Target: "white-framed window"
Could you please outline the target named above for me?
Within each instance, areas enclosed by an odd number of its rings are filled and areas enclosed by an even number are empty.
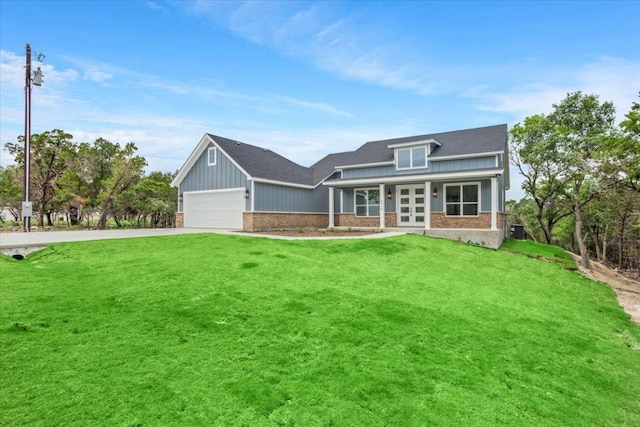
[[[397,149],[396,154],[396,168],[399,170],[405,169],[409,169],[426,168],[427,146],[422,146],[420,147],[414,147]]]
[[[379,189],[355,189],[355,215],[362,217],[368,216],[375,217],[380,215],[380,194]]]
[[[463,183],[459,184],[447,184],[444,186],[445,194],[445,211],[447,216],[478,216],[480,208],[480,187],[479,183]]]
[[[217,148],[215,147],[209,147],[207,156],[208,162],[208,166],[212,166],[216,165],[217,155]]]

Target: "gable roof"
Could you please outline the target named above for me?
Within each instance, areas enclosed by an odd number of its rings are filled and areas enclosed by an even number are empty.
[[[277,181],[307,185],[312,185],[312,170],[296,163],[268,149],[255,146],[237,141],[214,135],[208,134],[210,138],[252,178],[260,178]]]
[[[507,155],[507,124],[492,126],[367,142],[355,151],[329,154],[308,168],[302,166],[270,150],[208,133],[200,141],[172,182],[173,187],[179,185],[202,152],[213,142],[251,179],[256,178],[271,181],[308,186],[316,186],[336,172],[336,167],[354,165],[361,165],[394,162],[394,149],[388,146],[419,141],[436,140],[429,157],[433,160],[458,156],[470,156],[503,152]],[[508,168],[504,169],[508,180]]]

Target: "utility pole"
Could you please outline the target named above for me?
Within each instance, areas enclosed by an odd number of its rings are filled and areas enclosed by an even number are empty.
[[[25,122],[24,145],[24,199],[22,206],[23,228],[24,232],[30,232],[30,225],[32,214],[32,203],[30,200],[30,162],[31,146],[30,142],[31,136],[31,95],[32,85],[41,86],[43,75],[39,66],[33,74],[31,70],[31,47],[27,42],[26,47],[25,96]],[[37,59],[40,63],[44,59],[44,55],[39,54]]]

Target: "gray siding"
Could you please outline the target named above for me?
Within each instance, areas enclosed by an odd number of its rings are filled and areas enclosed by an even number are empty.
[[[343,179],[347,179],[368,178],[384,176],[398,176],[449,172],[467,170],[473,170],[489,168],[496,168],[496,155],[466,159],[459,159],[436,161],[428,160],[428,168],[405,170],[397,171],[395,165],[381,166],[343,170]],[[497,165],[500,165],[500,160]]]
[[[473,170],[489,168],[496,168],[496,155],[493,156],[481,157],[466,159],[461,159],[438,161],[433,161],[429,162],[429,173],[436,173],[469,170]]]
[[[282,186],[257,182],[254,186],[255,198],[255,203],[254,207],[255,211],[292,212],[324,213],[328,212],[328,187],[320,185],[314,189],[307,189]]]
[[[391,176],[396,174],[395,168],[394,164],[389,166],[383,166],[364,168],[351,169],[347,169],[343,170],[342,179],[367,178],[383,176]],[[423,173],[426,170],[422,169]]]
[[[216,166],[208,166],[208,148],[214,146],[211,144],[204,151],[189,171],[180,185],[179,192],[211,190],[218,189],[248,187],[246,175],[239,170],[219,149],[217,151]]]

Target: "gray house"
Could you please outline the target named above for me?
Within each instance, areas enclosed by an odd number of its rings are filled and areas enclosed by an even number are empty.
[[[211,228],[229,228],[249,231],[309,227],[325,228],[341,227],[387,229],[403,229],[496,247],[502,242],[505,230],[505,193],[509,186],[507,126],[503,124],[486,127],[368,142],[354,151],[330,154],[310,167],[301,166],[267,149],[209,134],[205,134],[171,183],[179,190],[177,226]]]

